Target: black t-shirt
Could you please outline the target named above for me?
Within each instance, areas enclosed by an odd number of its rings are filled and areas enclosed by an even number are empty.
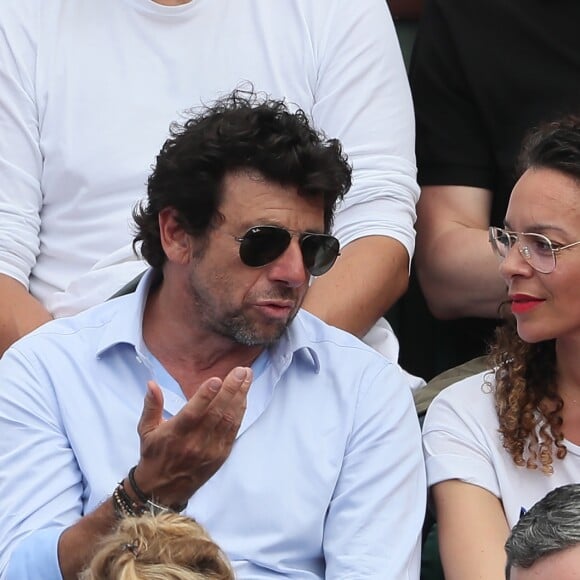
[[[430,0],[426,5],[415,43],[410,72],[417,124],[417,156],[420,185],[466,185],[491,189],[494,193],[492,224],[499,225],[503,222],[509,196],[515,182],[515,160],[525,133],[540,121],[551,120],[569,112],[580,112],[580,1],[574,0]]]
[[[526,132],[540,121],[554,119],[568,112],[580,112],[580,0],[427,0],[415,42],[410,69],[410,79],[416,112],[418,178],[421,185],[465,185],[490,189],[493,193],[491,224],[502,225],[510,193],[516,180],[515,163],[521,142]],[[439,331],[428,338],[433,348],[442,349],[447,341],[445,360],[436,362],[433,373],[483,353],[483,343],[489,336],[490,322],[472,319],[448,323],[429,323]],[[402,360],[409,354],[402,343]],[[409,363],[410,370],[422,370]]]

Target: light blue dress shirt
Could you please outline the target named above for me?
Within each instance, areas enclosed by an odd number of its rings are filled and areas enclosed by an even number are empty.
[[[192,496],[186,512],[205,526],[231,559],[238,579],[292,578],[297,579],[417,579],[419,575],[420,535],[425,507],[425,480],[418,423],[408,386],[399,368],[350,335],[329,326],[307,313],[301,311],[279,342],[261,355],[253,365],[255,378],[249,392],[247,409],[231,454],[219,471]],[[118,298],[71,318],[53,321],[16,343],[0,360],[0,578],[14,580],[60,579],[56,545],[62,531],[109,497],[117,483],[139,459],[137,427],[149,378],[162,384],[167,419],[179,412],[186,401],[179,386],[144,346],[141,329],[142,315],[151,275],[144,277],[135,294]]]

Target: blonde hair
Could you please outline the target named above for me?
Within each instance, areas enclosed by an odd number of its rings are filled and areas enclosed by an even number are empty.
[[[171,512],[165,512],[155,515],[151,514],[123,518],[112,532],[99,543],[91,563],[79,576],[79,580],[234,580],[234,575],[226,556],[200,525],[190,518]]]

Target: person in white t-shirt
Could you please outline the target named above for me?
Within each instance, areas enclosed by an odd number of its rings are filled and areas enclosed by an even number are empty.
[[[490,228],[490,242],[500,260],[500,273],[506,284],[512,316],[498,331],[492,350],[491,370],[464,380],[443,391],[431,404],[424,425],[424,445],[429,483],[438,521],[440,551],[447,580],[471,578],[495,580],[503,577],[506,563],[504,545],[510,529],[524,512],[554,487],[580,480],[580,292],[580,117],[569,117],[537,128],[526,140],[521,155],[521,175],[512,192],[503,228]]]
[[[210,102],[244,84],[305,111],[319,130],[343,143],[354,170],[353,187],[337,212],[334,234],[341,240],[342,254],[333,271],[315,281],[304,306],[328,322],[363,338],[392,359],[398,358],[398,343],[382,315],[407,288],[410,257],[414,250],[415,205],[419,195],[414,154],[414,124],[410,91],[393,23],[384,0],[225,0],[221,1],[161,0],[3,0],[0,4],[0,128],[0,353],[13,341],[50,318],[71,315],[107,299],[147,267],[132,254],[131,210],[144,195],[146,178],[172,121],[180,121],[183,111]]]

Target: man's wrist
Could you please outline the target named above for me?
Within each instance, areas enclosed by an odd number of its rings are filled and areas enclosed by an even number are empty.
[[[112,501],[115,514],[119,520],[125,517],[132,517],[140,515],[147,511],[146,505],[138,502],[127,492],[124,484],[124,480],[120,481],[112,494]]]
[[[166,504],[154,495],[144,491],[136,480],[135,475],[137,466],[133,466],[130,470],[126,479],[120,484],[123,488],[129,500],[136,505],[141,507],[143,511],[149,511],[154,512],[167,511],[182,512],[187,506],[187,502],[180,504]]]

